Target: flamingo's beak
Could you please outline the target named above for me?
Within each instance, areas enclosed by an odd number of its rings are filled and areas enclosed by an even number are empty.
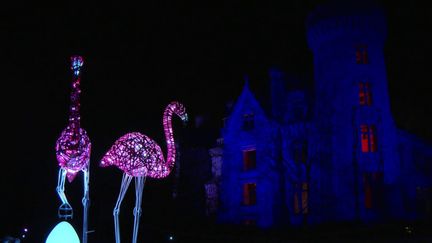
[[[188,115],[186,114],[184,114],[183,118],[182,116],[183,126],[186,126],[188,121]]]

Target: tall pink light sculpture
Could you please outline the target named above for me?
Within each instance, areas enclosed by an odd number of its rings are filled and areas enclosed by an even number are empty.
[[[64,192],[65,188],[65,180],[67,176],[68,182],[72,182],[78,172],[82,171],[84,175],[84,195],[82,199],[82,203],[84,208],[83,213],[83,243],[87,243],[87,228],[89,200],[89,166],[91,146],[90,140],[85,130],[80,127],[80,92],[80,78],[81,68],[83,65],[83,58],[80,56],[71,56],[71,68],[73,72],[71,98],[69,121],[68,125],[62,132],[56,143],[56,157],[60,166],[58,178],[57,192],[62,202],[61,206],[59,208],[59,218],[65,219],[69,219],[73,217],[73,210],[66,197]]]
[[[166,108],[163,115],[163,122],[164,130],[167,146],[167,156],[165,160],[160,147],[157,143],[147,136],[137,132],[129,133],[119,138],[101,160],[100,166],[104,167],[114,165],[123,171],[123,176],[119,196],[113,211],[116,243],[120,243],[120,235],[119,220],[120,206],[133,176],[135,179],[135,190],[136,198],[135,207],[133,212],[134,216],[133,243],[137,242],[138,229],[139,225],[139,220],[141,213],[141,204],[142,194],[146,177],[161,179],[167,177],[170,173],[174,165],[175,161],[176,148],[175,147],[172,126],[172,117],[174,113],[186,123],[187,117],[184,106],[177,102],[171,102]]]

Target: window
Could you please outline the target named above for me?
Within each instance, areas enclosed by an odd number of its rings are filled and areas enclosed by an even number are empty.
[[[293,154],[293,158],[294,162],[299,163],[306,163],[307,161],[307,142],[305,141],[296,141],[298,142],[294,142]]]
[[[256,168],[256,150],[254,149],[250,149],[248,150],[244,150],[243,153],[243,170],[246,171],[251,170]]]
[[[207,216],[211,216],[216,214],[218,207],[218,186],[214,183],[208,183],[210,184],[205,184],[204,187],[205,191],[206,213]]]
[[[252,113],[247,113],[249,114],[244,114],[243,117],[243,122],[242,129],[246,131],[251,130],[254,128],[254,114]]]
[[[356,56],[355,54],[356,59],[356,63],[359,64],[367,64],[369,63],[368,58],[368,50],[366,45],[360,45],[356,46]]]
[[[300,188],[300,184],[296,183],[294,186],[294,213],[297,214],[308,214],[308,198],[309,186],[307,182],[303,182]]]
[[[256,183],[246,183],[244,184],[243,185],[243,205],[248,206],[255,205],[256,203]]]
[[[360,82],[359,85],[359,104],[361,105],[365,105],[370,106],[372,102],[371,92],[370,83],[368,82]]]
[[[363,153],[372,152],[376,152],[377,150],[376,131],[376,130],[375,126],[371,125],[362,125],[360,126],[361,140],[361,150]]]
[[[383,173],[381,172],[374,172],[370,173],[364,173],[363,175],[364,191],[364,204],[365,208],[369,209],[376,208],[380,206],[381,206],[382,201],[383,189]]]

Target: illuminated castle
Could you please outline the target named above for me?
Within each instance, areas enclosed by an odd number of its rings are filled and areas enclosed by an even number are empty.
[[[210,150],[213,162],[213,179],[206,186],[207,194],[208,214],[215,214],[220,223],[254,225],[264,227],[350,221],[379,222],[395,219],[419,219],[432,216],[431,204],[432,168],[432,147],[415,136],[396,128],[391,113],[383,48],[386,40],[386,22],[382,9],[362,3],[350,5],[324,5],[315,9],[307,18],[307,40],[314,57],[314,87],[312,93],[301,86],[301,80],[291,77],[279,69],[271,69],[269,73],[270,85],[270,108],[264,109],[246,83],[231,112],[222,131],[220,147]]]

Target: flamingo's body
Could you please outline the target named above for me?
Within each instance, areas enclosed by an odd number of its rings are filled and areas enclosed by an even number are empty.
[[[87,170],[89,166],[91,143],[89,138],[85,130],[81,128],[76,132],[70,125],[65,129],[64,129],[56,143],[56,155],[59,165],[62,169],[66,170],[67,177],[70,183],[72,182],[78,172],[81,171]]]
[[[135,177],[136,197],[136,202],[134,212],[135,216],[133,238],[133,243],[136,243],[138,230],[139,219],[141,212],[141,207],[140,209],[143,188],[146,177],[157,178],[164,178],[169,175],[175,162],[175,153],[176,153],[171,121],[173,113],[177,115],[184,121],[188,120],[184,106],[177,102],[171,102],[166,108],[163,117],[163,122],[168,151],[166,161],[160,147],[157,143],[145,135],[137,132],[129,133],[119,138],[105,155],[99,164],[103,167],[114,165],[124,172],[120,193],[114,211],[114,215],[116,243],[120,243],[120,236],[119,221],[118,217],[121,203],[132,178]]]
[[[107,165],[115,165],[125,173],[128,175],[137,177],[144,176],[154,178],[161,178],[165,177],[169,174],[170,168],[164,164],[165,160],[163,156],[162,151],[158,144],[153,140],[145,135],[137,132],[133,132],[125,135],[118,139],[116,142],[105,156],[101,163],[102,166]],[[114,156],[116,160],[111,160]],[[124,153],[121,151],[129,151]]]
[[[71,183],[79,171],[84,172],[84,196],[82,200],[82,203],[84,207],[83,214],[83,243],[87,243],[87,222],[89,199],[89,166],[91,146],[90,140],[85,130],[80,127],[80,116],[79,112],[80,104],[79,100],[80,88],[80,69],[83,64],[83,59],[79,56],[71,56],[73,75],[69,122],[68,126],[63,130],[56,143],[56,157],[60,167],[58,181],[57,191],[62,203],[59,209],[59,217],[67,219],[73,217],[73,211],[64,193],[65,181],[66,176]]]

